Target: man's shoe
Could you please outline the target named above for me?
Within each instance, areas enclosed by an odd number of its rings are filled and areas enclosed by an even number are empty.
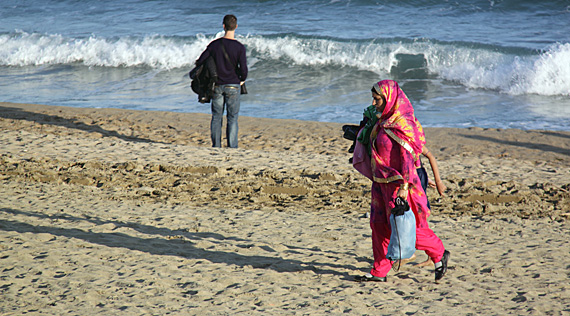
[[[357,276],[355,277],[355,281],[360,282],[385,282],[387,281],[387,277],[381,277],[373,276],[372,274],[368,273],[362,276]]]
[[[441,280],[447,271],[448,263],[448,261],[450,256],[450,252],[446,250],[445,250],[443,255],[441,261],[437,263],[435,263],[435,281]]]

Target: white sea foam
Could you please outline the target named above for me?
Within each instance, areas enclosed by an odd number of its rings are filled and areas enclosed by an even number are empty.
[[[457,54],[450,54],[440,59],[436,58],[437,62],[433,66],[434,70],[442,77],[449,80],[457,81],[471,88],[493,89],[513,95],[533,94],[553,96],[559,95],[570,96],[570,43],[553,45],[545,52],[539,55],[532,55],[520,56],[504,54],[487,50],[465,50],[459,49]]]
[[[31,34],[22,32],[16,34],[0,36],[0,65],[9,66],[18,66],[80,63],[87,66],[120,67],[146,66],[163,69],[170,69],[189,66],[195,60],[188,57],[198,55],[209,41],[203,36],[197,36],[195,41],[187,43],[182,43],[174,38],[169,38],[161,36],[150,36],[142,38],[128,38],[110,39],[91,37],[84,39],[71,39],[56,35]]]
[[[529,94],[570,96],[570,44],[560,44],[552,46],[545,52],[541,54],[519,56],[485,48],[467,47],[445,44],[435,44],[429,41],[376,43],[342,42],[326,39],[308,39],[287,36],[276,38],[252,37],[243,39],[250,49],[255,51],[265,59],[285,59],[297,65],[333,65],[353,67],[362,70],[372,71],[381,74],[389,73],[393,67],[397,67],[399,62],[398,54],[423,55],[426,60],[426,71],[441,78],[458,82],[470,88],[490,89],[513,95]]]
[[[271,60],[280,60],[289,65],[310,66],[331,66],[350,67],[360,71],[370,71],[385,75],[399,65],[398,54],[423,55],[426,61],[426,71],[441,78],[458,82],[470,88],[490,89],[513,95],[529,94],[570,96],[570,43],[554,45],[542,54],[532,54],[526,53],[521,56],[486,47],[469,47],[465,45],[434,43],[428,40],[402,42],[394,40],[376,41],[343,41],[332,39],[307,38],[291,35],[270,37],[262,36],[242,36],[238,39],[246,45],[252,66],[254,61]],[[164,70],[192,67],[193,63],[209,42],[222,34],[211,37],[200,35],[185,38],[160,36],[146,36],[142,38],[124,37],[114,39],[93,37],[78,39],[49,34],[18,32],[0,35],[0,65],[17,67],[35,65],[80,64],[87,66],[114,67],[149,67]]]
[[[539,59],[535,61],[528,77],[528,86],[521,89],[517,93],[531,93],[551,95],[563,95],[570,96],[570,43],[558,44],[551,47],[548,52],[541,55]]]

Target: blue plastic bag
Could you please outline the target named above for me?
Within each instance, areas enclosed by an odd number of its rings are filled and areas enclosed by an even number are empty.
[[[393,212],[390,216],[391,235],[386,258],[392,261],[394,261],[411,258],[415,252],[416,240],[416,222],[414,213],[409,208],[401,215],[395,215]]]

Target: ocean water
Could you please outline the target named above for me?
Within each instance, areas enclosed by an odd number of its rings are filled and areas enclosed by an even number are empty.
[[[377,80],[396,79],[413,103],[420,122],[427,127],[471,127],[570,130],[570,1],[486,0],[464,1],[427,0],[381,1],[359,0],[287,1],[247,0],[243,1],[133,0],[124,1],[90,0],[3,0],[0,4],[0,101],[84,107],[210,113],[210,105],[198,103],[187,75],[197,58],[210,41],[222,35],[222,19],[225,14],[232,13],[238,17],[237,37],[246,47],[250,73],[247,82],[249,94],[242,97],[241,115],[260,117],[348,123],[359,123],[363,110],[371,103],[370,88]]]

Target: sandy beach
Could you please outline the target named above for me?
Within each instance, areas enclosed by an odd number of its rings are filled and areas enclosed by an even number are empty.
[[[435,283],[433,266],[419,266],[427,255],[416,251],[417,259],[389,273],[387,283],[356,283],[354,277],[370,271],[372,256],[369,222],[370,182],[348,164],[350,142],[342,137],[342,124],[240,117],[240,149],[210,148],[208,114],[73,108],[26,104],[0,103],[1,146],[0,273],[0,315],[379,315],[570,315],[570,132],[469,128],[426,128],[427,145],[438,160],[440,172],[449,191],[441,198],[433,188],[427,192],[433,209],[429,223],[451,253],[448,272],[442,281]]]

